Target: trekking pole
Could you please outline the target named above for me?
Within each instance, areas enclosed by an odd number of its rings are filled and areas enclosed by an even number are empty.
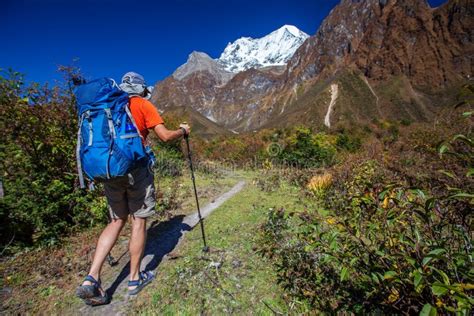
[[[194,171],[192,161],[191,152],[189,143],[188,134],[184,134],[184,138],[186,142],[188,155],[188,159],[189,165],[191,172],[191,177],[193,184],[194,191],[196,202],[201,230],[204,245],[203,250],[203,252],[209,252],[209,248],[207,245],[205,235],[204,226],[201,214],[200,209],[198,198],[195,181]]]

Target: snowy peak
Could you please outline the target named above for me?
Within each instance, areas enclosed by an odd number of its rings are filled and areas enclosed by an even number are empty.
[[[173,77],[177,80],[182,80],[186,78],[190,75],[199,72],[205,72],[211,75],[216,81],[220,85],[224,84],[231,80],[236,73],[252,68],[261,68],[269,66],[285,66],[287,62],[293,55],[296,50],[309,36],[294,26],[290,25],[284,25],[284,26],[261,38],[255,39],[248,37],[243,37],[232,43],[229,43],[221,55],[219,59],[213,59],[205,53],[195,51],[190,54],[186,63],[181,66],[173,73]]]
[[[283,31],[287,31],[291,33],[293,35],[297,37],[308,37],[308,35],[300,30],[296,27],[292,25],[284,25],[284,26],[280,28],[277,32],[283,30]]]
[[[288,34],[292,35],[293,37],[306,39],[309,35],[303,32],[296,27],[292,25],[284,25],[282,27],[266,36],[266,37],[274,35],[277,38],[281,41],[281,40],[285,41],[285,36],[288,36]]]
[[[270,66],[277,66],[286,65],[287,61],[291,58],[296,50],[310,35],[303,32],[296,27],[291,25],[286,25],[261,38],[254,39],[249,37],[243,37],[232,43],[229,43],[218,60],[224,67],[227,71],[238,72],[253,68],[258,68]]]

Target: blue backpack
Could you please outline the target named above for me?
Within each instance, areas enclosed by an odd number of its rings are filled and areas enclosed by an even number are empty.
[[[150,148],[144,146],[132,115],[129,109],[129,95],[120,89],[112,79],[102,78],[78,86],[75,91],[79,120],[76,154],[81,189],[85,187],[83,173],[92,181],[103,181],[126,175],[136,167],[153,163],[153,155]]]

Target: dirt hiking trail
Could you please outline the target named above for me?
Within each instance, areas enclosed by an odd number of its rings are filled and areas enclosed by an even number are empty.
[[[167,255],[171,252],[179,245],[186,233],[194,228],[199,222],[198,214],[196,209],[196,212],[186,216],[182,215],[176,216],[165,222],[159,222],[157,221],[150,223],[147,232],[147,242],[141,266],[141,270],[150,270],[155,271],[156,279],[152,282],[159,282],[160,276],[156,271],[162,261],[167,259]],[[118,265],[113,268],[117,272],[112,275],[105,275],[102,280],[104,288],[112,299],[111,303],[107,305],[92,307],[85,305],[80,309],[78,314],[99,315],[120,315],[127,314],[126,306],[129,300],[134,300],[127,293],[127,286],[129,271],[129,261],[128,252],[120,258]],[[234,187],[205,206],[201,210],[202,217],[205,218],[222,205],[226,201],[242,190],[245,185],[245,181],[240,181]]]

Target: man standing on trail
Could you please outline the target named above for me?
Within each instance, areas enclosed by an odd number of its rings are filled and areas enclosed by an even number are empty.
[[[147,166],[143,166],[134,170],[126,176],[117,178],[104,183],[105,193],[107,198],[111,221],[100,235],[90,270],[82,285],[77,288],[76,295],[89,305],[100,305],[109,303],[110,299],[101,286],[100,275],[104,261],[114,245],[130,214],[131,224],[131,234],[129,243],[130,261],[130,278],[128,284],[128,291],[130,295],[135,295],[155,277],[152,271],[139,271],[146,240],[146,219],[154,214],[156,201],[153,175]],[[129,94],[129,107],[137,127],[145,142],[151,128],[162,141],[170,141],[189,134],[191,128],[186,124],[181,124],[179,130],[169,130],[164,126],[164,122],[154,105],[146,99],[150,97],[150,92],[147,88],[143,76],[133,72],[128,72],[123,76],[120,88]]]

